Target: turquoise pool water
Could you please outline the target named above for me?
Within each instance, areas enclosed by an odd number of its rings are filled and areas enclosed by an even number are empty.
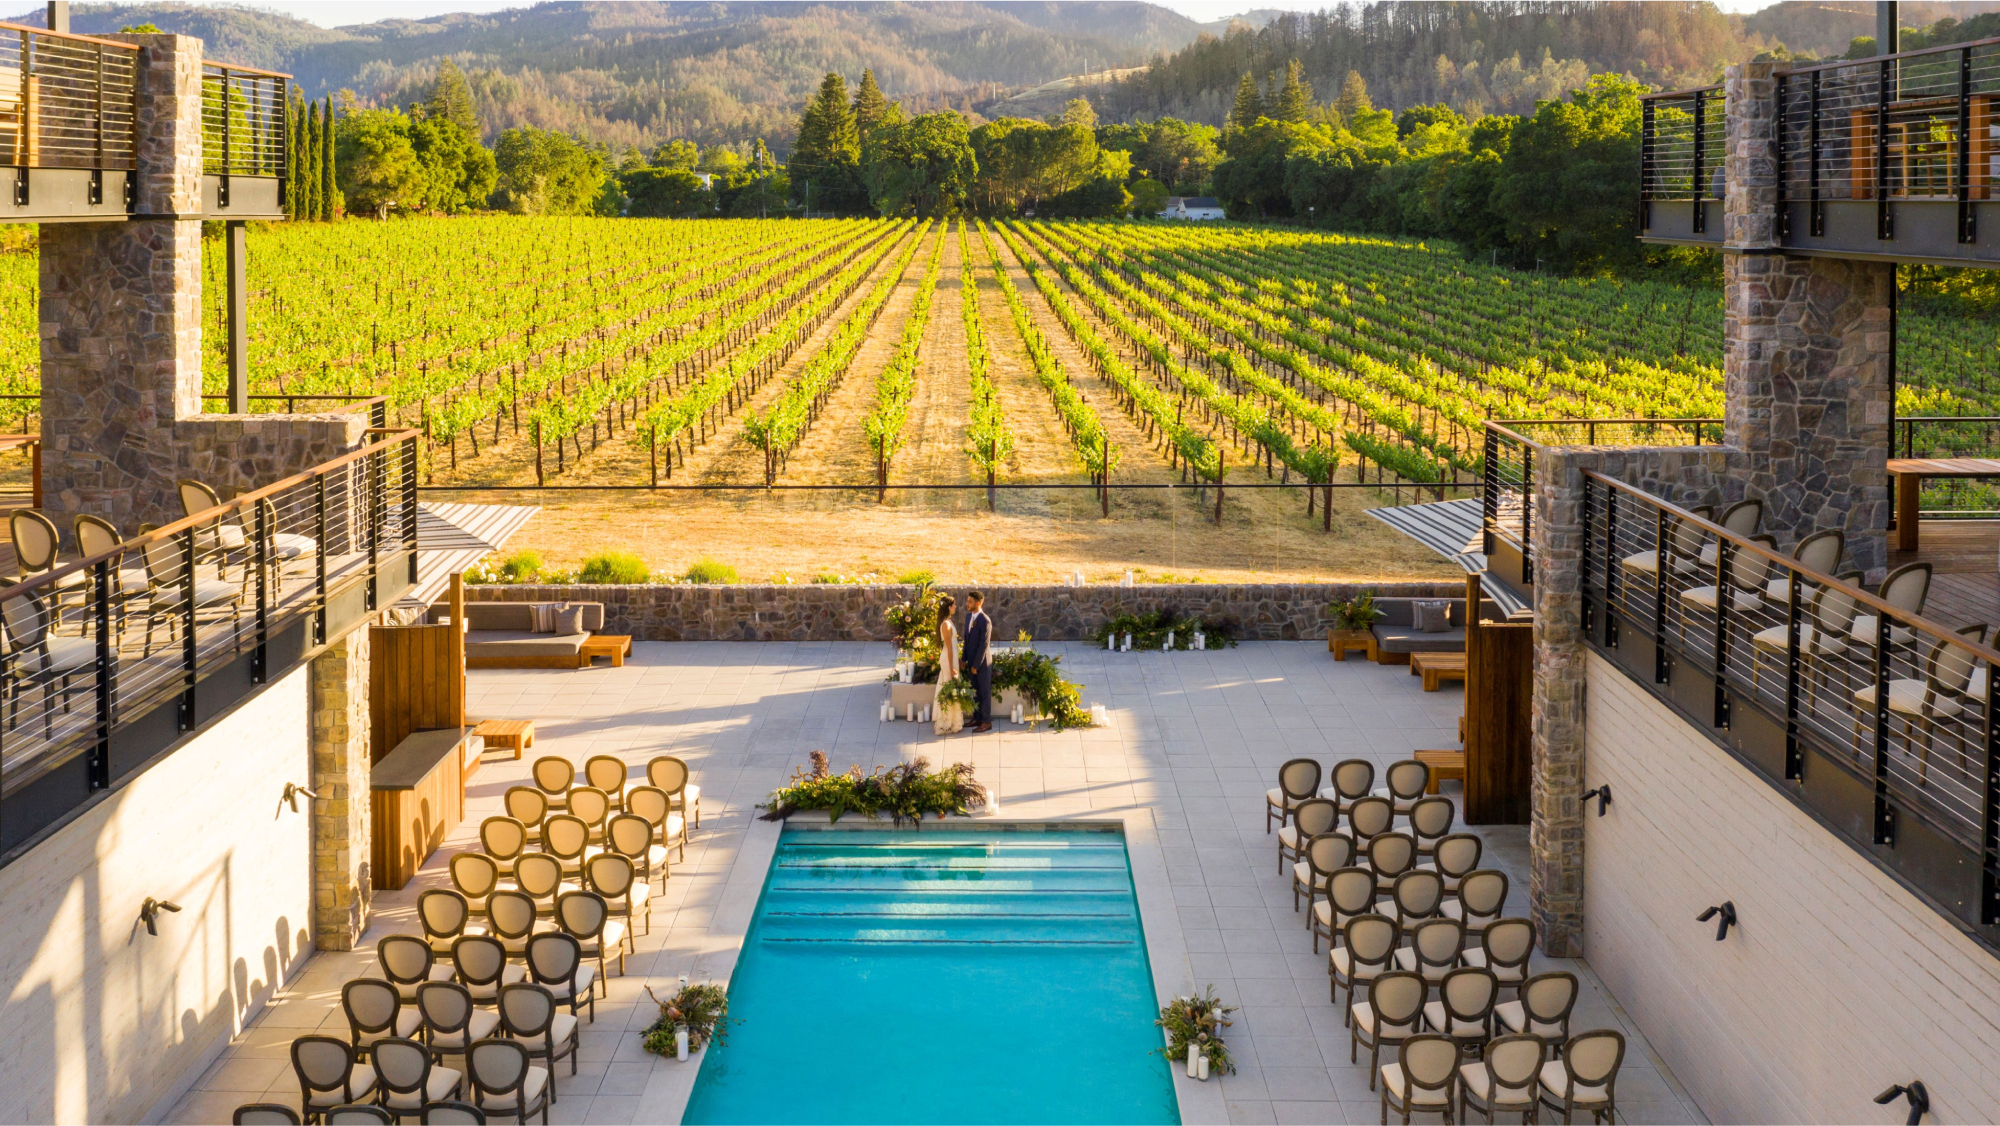
[[[725,1043],[708,1051],[683,1121],[690,1123],[1179,1123],[1171,1078],[1161,1055],[1156,1002],[1122,833],[1078,830],[786,830],[780,841],[730,986],[732,1024]]]

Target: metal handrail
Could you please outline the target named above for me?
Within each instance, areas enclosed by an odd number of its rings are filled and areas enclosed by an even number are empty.
[[[1882,55],[1869,56],[1861,59],[1833,60],[1812,65],[1780,69],[1775,71],[1776,75],[1785,77],[1800,76],[1844,67],[1889,62],[1898,62],[1971,48],[2000,46],[2000,37],[1991,37],[1983,39],[1953,43]]]
[[[124,50],[137,54],[141,49],[139,45],[70,32],[60,32],[37,26],[21,24],[8,21],[0,21],[0,32],[31,33],[37,36],[59,39]]]

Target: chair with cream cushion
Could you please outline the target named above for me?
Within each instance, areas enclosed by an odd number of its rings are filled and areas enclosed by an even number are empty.
[[[248,546],[248,538],[232,516],[229,523],[219,519],[198,528],[196,538],[198,560],[215,559],[219,578],[227,578],[227,564],[230,557],[242,555]],[[177,480],[177,494],[182,504],[184,516],[191,517],[222,506],[222,502],[216,491],[202,482],[191,479]]]
[[[589,830],[589,844],[601,845],[605,828],[612,811],[611,797],[604,791],[592,786],[574,786],[568,792],[567,814],[583,822]]]
[[[416,1006],[422,1017],[424,1036],[434,1058],[441,1061],[446,1054],[463,1055],[472,1042],[491,1036],[501,1023],[497,1013],[478,1008],[467,989],[456,981],[448,982],[426,982],[418,987]]]
[[[448,980],[454,975],[451,967],[440,965],[429,943],[420,937],[404,934],[393,934],[382,937],[377,944],[378,963],[384,978],[393,985],[404,1002],[414,1001],[418,987],[425,981]]]
[[[1330,832],[1337,826],[1337,805],[1332,800],[1313,797],[1300,802],[1290,810],[1290,822],[1278,829],[1278,871],[1282,876],[1288,862],[1295,863],[1302,859],[1305,842],[1315,836]]]
[[[1367,1000],[1350,1005],[1350,1063],[1355,1062],[1359,1046],[1370,1046],[1369,1076],[1372,1091],[1380,1063],[1380,1051],[1383,1046],[1397,1044],[1419,1033],[1424,1007],[1429,997],[1429,985],[1420,974],[1402,971],[1388,971],[1369,981]]]
[[[563,893],[577,889],[578,883],[564,879],[563,863],[560,858],[544,853],[530,853],[524,855],[516,866],[516,883],[519,891],[532,899],[539,914],[546,917],[554,914],[557,901]]]
[[[1817,698],[1826,681],[1825,668],[1831,664],[1844,669],[1848,661],[1847,639],[1859,606],[1853,594],[1840,587],[1817,587],[1806,593],[1799,628],[1799,651],[1803,659],[1808,709],[1816,707]],[[1753,658],[1769,658],[1782,670],[1789,650],[1789,624],[1781,623],[1752,634]],[[1753,659],[1753,691],[1760,684],[1763,659]],[[1862,576],[1857,571],[1835,576],[1844,583],[1857,584]]]
[[[63,713],[71,710],[73,693],[83,691],[87,701],[94,688],[98,645],[93,638],[57,635],[55,613],[40,590],[31,590],[0,603],[0,635],[4,635],[4,687],[7,715],[6,729],[12,731],[18,723],[22,695],[38,686],[44,738],[51,738],[57,694]]]
[[[1373,787],[1376,767],[1370,759],[1347,759],[1336,763],[1327,777],[1328,784],[1318,791],[1318,796],[1335,801],[1343,813],[1352,802],[1369,795]]]
[[[574,1015],[558,1011],[554,997],[546,988],[532,983],[521,983],[502,988],[500,1014],[506,1036],[528,1049],[531,1057],[541,1058],[550,1074],[550,1102],[560,1101],[554,1077],[556,1061],[567,1056],[571,1064],[572,1075],[576,1075],[580,1025]]]
[[[1314,797],[1321,777],[1321,767],[1317,761],[1309,758],[1297,758],[1286,761],[1280,768],[1277,786],[1267,791],[1266,830],[1268,835],[1274,822],[1281,826],[1289,824],[1293,810],[1302,803]]]
[[[526,851],[529,843],[529,836],[526,826],[520,821],[510,816],[495,816],[482,819],[480,830],[481,851],[492,859],[501,877],[511,876],[519,857]]]
[[[1439,983],[1451,972],[1459,966],[1465,943],[1465,929],[1462,923],[1453,919],[1429,918],[1403,925],[1403,933],[1409,940],[1409,945],[1400,947],[1394,957],[1396,968],[1401,971],[1418,973],[1433,984]]]
[[[297,1111],[283,1103],[251,1103],[238,1106],[232,1116],[232,1126],[300,1126],[301,1119]]]
[[[1663,550],[1669,562],[1670,569],[1679,574],[1692,574],[1698,567],[1699,556],[1706,533],[1691,521],[1676,518],[1669,515],[1666,539],[1654,547],[1624,557],[1621,561],[1621,568],[1647,580],[1656,580],[1662,568],[1661,555]],[[1704,520],[1711,520],[1715,511],[1709,506],[1698,506],[1688,510],[1690,514]]]
[[[623,810],[623,797],[628,781],[628,770],[624,761],[616,756],[606,755],[595,755],[585,760],[583,775],[590,786],[604,792],[608,797],[611,810]]]
[[[672,800],[665,790],[650,785],[632,787],[625,796],[626,808],[629,813],[643,817],[653,825],[656,839],[662,844],[675,846],[677,859],[684,860],[687,837],[685,819],[682,814],[672,812]],[[670,872],[663,865],[659,870],[663,884]]]
[[[1379,892],[1386,895],[1392,892],[1396,880],[1405,873],[1416,869],[1416,843],[1413,837],[1401,832],[1383,832],[1369,839],[1365,852],[1367,863],[1377,876]]]
[[[497,1006],[498,990],[505,985],[524,980],[528,973],[523,967],[508,961],[506,948],[501,941],[489,935],[466,935],[454,945],[453,958],[458,983],[464,986],[476,1005]]]
[[[585,1004],[591,1008],[591,1019],[594,1024],[596,994],[594,988],[597,978],[595,971],[583,964],[582,946],[573,936],[565,932],[538,934],[530,944],[527,960],[530,980],[548,989],[557,1000],[567,1005],[572,1015]]]
[[[527,944],[533,934],[538,913],[535,899],[520,890],[503,889],[495,892],[489,901],[488,933],[502,944],[509,958],[518,959],[525,958]]]
[[[1541,1096],[1543,1105],[1561,1113],[1565,1124],[1573,1122],[1577,1110],[1589,1110],[1594,1122],[1615,1122],[1616,1104],[1615,1083],[1625,1050],[1623,1033],[1609,1028],[1578,1033],[1564,1044],[1560,1058],[1546,1061],[1541,1070]]]
[[[382,1106],[374,1103],[358,1103],[328,1108],[321,1116],[321,1122],[326,1126],[389,1126],[398,1121],[397,1116]]]
[[[1394,805],[1388,798],[1369,796],[1354,800],[1345,807],[1347,823],[1334,831],[1355,839],[1358,851],[1365,850],[1369,841],[1375,836],[1390,830],[1394,819]]]
[[[578,817],[565,813],[552,815],[543,823],[542,852],[559,860],[565,877],[580,877],[586,858],[598,850],[591,845],[591,832],[587,822]]]
[[[148,586],[143,566],[128,565],[132,558],[127,554],[112,562],[111,600],[113,604],[115,636],[122,636],[125,619],[132,601],[143,598],[147,594]],[[86,514],[73,516],[73,529],[80,556],[84,558],[99,556],[118,549],[124,539],[114,525],[99,517]]]
[[[1408,831],[1416,840],[1418,861],[1420,865],[1430,858],[1438,842],[1450,834],[1455,820],[1456,809],[1450,798],[1434,795],[1424,797],[1413,803],[1408,815]]]
[[[381,1093],[381,1106],[400,1117],[419,1113],[426,1103],[458,1098],[463,1089],[463,1075],[457,1070],[437,1065],[430,1050],[418,1040],[407,1038],[392,1038],[378,1042],[372,1054]]]
[[[683,817],[684,827],[690,822],[695,829],[700,826],[701,788],[692,781],[690,770],[684,761],[674,756],[657,756],[647,763],[647,777],[649,784],[666,792]]]
[[[9,518],[10,530],[18,573],[7,585],[28,581],[53,570],[60,565],[60,535],[55,523],[40,510],[32,508],[14,509]],[[91,580],[87,571],[75,570],[39,589],[55,600],[74,602]]]
[[[551,812],[547,794],[534,786],[513,786],[508,789],[503,797],[503,807],[507,815],[521,823],[530,843],[539,843],[541,824]]]
[[[1435,986],[1434,995],[1425,1008],[1426,1025],[1433,1031],[1450,1037],[1465,1049],[1474,1051],[1492,1036],[1494,1011],[1500,986],[1491,971],[1474,967],[1462,967],[1449,971]]]
[[[1444,879],[1446,892],[1455,893],[1465,875],[1478,868],[1483,851],[1483,840],[1474,833],[1454,833],[1437,842],[1434,854],[1428,861],[1420,861],[1420,866],[1437,870]]]
[[[349,1025],[351,1042],[358,1058],[366,1058],[374,1044],[386,1038],[411,1036],[421,1027],[421,1017],[414,1009],[406,1007],[396,985],[383,979],[359,978],[345,983],[342,990],[342,1008]]]
[[[420,1121],[425,1126],[485,1126],[487,1119],[485,1113],[473,1104],[465,1101],[446,1100],[432,1103],[423,1108]]]
[[[542,756],[531,762],[530,775],[532,783],[546,795],[552,809],[565,809],[567,792],[575,780],[575,767],[568,759],[558,756]]]
[[[470,925],[470,910],[467,899],[460,893],[452,889],[431,888],[419,893],[417,908],[418,918],[426,939],[436,956],[448,959],[452,943],[464,933],[477,933],[480,928]]]
[[[1763,506],[1761,500],[1747,499],[1728,506],[1715,522],[1734,535],[1746,538],[1754,536],[1760,531]],[[1696,565],[1712,573],[1717,565],[1719,556],[1719,548],[1715,539],[1708,539],[1701,546],[1696,555]]]
[[[1349,866],[1354,856],[1354,843],[1350,838],[1331,832],[1323,832],[1310,838],[1306,843],[1302,859],[1293,865],[1294,911],[1298,911],[1300,892],[1304,893],[1309,926],[1313,905],[1318,895],[1324,891],[1331,876],[1335,871]]]
[[[1469,946],[1464,955],[1466,965],[1482,966],[1493,971],[1503,987],[1517,986],[1526,980],[1528,964],[1535,945],[1535,928],[1531,920],[1524,918],[1505,918],[1489,923],[1480,935],[1480,941]]]
[[[1733,544],[1729,567],[1730,609],[1733,615],[1758,613],[1765,608],[1764,595],[1774,563],[1770,558],[1757,552],[1744,550]],[[1720,587],[1712,582],[1707,585],[1690,587],[1681,591],[1679,596],[1684,608],[1713,616],[1717,613],[1720,599]],[[1776,553],[1776,538],[1764,535],[1753,537],[1749,541]],[[1711,565],[1706,574],[1713,575],[1714,569]]]
[[[1382,1083],[1382,1108],[1384,1120],[1391,1110],[1400,1112],[1402,1122],[1407,1126],[1414,1112],[1441,1114],[1448,1122],[1452,1113],[1460,1054],[1458,1045],[1450,1038],[1431,1034],[1417,1034],[1400,1041],[1397,1061],[1379,1067]]]
[[[290,1054],[295,1074],[301,1086],[301,1102],[307,1119],[318,1118],[334,1106],[351,1104],[370,1097],[376,1092],[377,1082],[373,1066],[359,1058],[356,1049],[348,1042],[335,1037],[320,1035],[306,1035],[293,1040]]]
[[[1801,567],[1821,574],[1832,575],[1836,573],[1844,548],[1844,531],[1829,530],[1815,533],[1804,538],[1792,549],[1791,558]],[[1791,590],[1791,571],[1782,570],[1766,583],[1763,593],[1766,601],[1780,607],[1788,606]]]
[[[1439,916],[1445,898],[1442,877],[1434,870],[1411,868],[1398,875],[1392,883],[1388,897],[1379,910],[1395,919],[1405,930],[1406,934],[1421,921]]]
[[[1889,718],[1902,721],[1906,744],[1914,748],[1919,760],[1918,784],[1927,783],[1929,758],[1941,723],[1946,725],[1954,743],[1961,771],[1966,767],[1966,738],[1969,726],[1976,736],[1978,728],[1963,721],[1973,700],[1969,693],[1978,658],[1970,648],[1942,639],[1929,639],[1921,678],[1897,678],[1889,680],[1887,706]],[[1872,683],[1854,692],[1854,730],[1856,747],[1870,745],[1864,738],[1864,727],[1873,728],[1877,693]],[[1985,625],[1977,624],[1959,629],[1957,634],[1975,642],[1982,641]]]
[[[610,910],[604,898],[591,891],[570,891],[559,897],[556,904],[555,916],[558,927],[578,942],[581,956],[598,960],[596,979],[608,995],[608,986],[602,985],[608,978],[607,958],[614,952],[620,963],[620,975],[624,974],[626,923],[610,917]]]
[[[1517,999],[1499,1004],[1495,1009],[1496,1020],[1509,1032],[1531,1034],[1558,1048],[1569,1038],[1571,1014],[1579,994],[1578,980],[1574,974],[1564,971],[1554,971],[1533,975],[1520,986]]]
[[[485,917],[488,897],[500,886],[500,870],[496,861],[484,853],[460,852],[452,855],[448,865],[448,873],[454,888],[466,899],[470,915],[475,918]]]
[[[508,1039],[490,1038],[473,1043],[467,1054],[467,1071],[473,1103],[491,1119],[499,1114],[513,1117],[524,1124],[532,1114],[540,1113],[545,1124],[548,1119],[548,1095],[549,1072],[544,1068],[532,1066],[529,1050],[523,1045]]]
[[[1500,918],[1505,907],[1510,883],[1505,873],[1497,869],[1480,869],[1466,874],[1461,881],[1457,893],[1443,903],[1439,912],[1445,917],[1461,920],[1470,932],[1476,934]]]
[[[1344,934],[1348,923],[1359,916],[1376,914],[1377,889],[1374,872],[1366,867],[1349,866],[1338,869],[1329,874],[1323,886],[1325,898],[1313,904],[1308,914],[1308,925],[1316,955],[1318,939],[1324,934],[1332,950],[1338,937]]]
[[[1876,592],[1878,597],[1900,612],[1901,618],[1921,617],[1931,584],[1933,565],[1929,562],[1913,562],[1902,566],[1889,573]],[[1872,654],[1878,637],[1880,622],[1876,613],[1858,611],[1848,633],[1852,644]],[[1909,646],[1914,636],[1909,627],[1898,624],[1893,615],[1888,633],[1893,646]]]
[[[1548,1048],[1540,1038],[1526,1035],[1507,1035],[1488,1041],[1480,1061],[1460,1065],[1460,1122],[1468,1122],[1470,1110],[1480,1110],[1491,1124],[1498,1113],[1520,1113],[1525,1121],[1533,1121],[1538,1108],[1539,1079]]]
[[[1411,759],[1392,762],[1382,775],[1385,785],[1374,790],[1372,796],[1392,800],[1394,815],[1405,818],[1415,803],[1425,797],[1429,782],[1429,766],[1421,761]]]
[[[144,653],[150,655],[154,631],[161,622],[166,623],[169,641],[177,637],[187,614],[189,584],[183,572],[185,557],[183,545],[176,537],[144,541],[140,552],[148,587],[146,612],[147,626]],[[195,615],[209,614],[213,622],[225,611],[231,617],[234,641],[240,650],[241,642],[243,589],[235,583],[220,579],[202,579],[196,575],[191,584]]]
[[[628,946],[641,918],[645,919],[645,933],[650,933],[651,902],[649,885],[638,877],[637,870],[630,858],[616,853],[605,853],[589,858],[585,868],[585,886],[603,898],[614,916],[623,916],[627,925]]]
[[[1394,955],[1400,941],[1400,929],[1386,916],[1370,914],[1350,918],[1342,932],[1343,944],[1329,951],[1330,1001],[1337,1005],[1340,986],[1347,986],[1350,1005],[1354,1001],[1358,987],[1392,970]]]
[[[663,887],[668,865],[668,849],[662,844],[655,843],[657,836],[654,826],[646,817],[632,813],[620,813],[613,816],[606,828],[605,843],[607,851],[623,855],[630,859],[638,870],[640,881],[649,883],[655,875],[660,875]]]

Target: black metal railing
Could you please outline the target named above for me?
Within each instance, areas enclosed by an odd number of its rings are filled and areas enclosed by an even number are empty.
[[[204,173],[212,175],[250,175],[282,178],[286,175],[289,75],[246,67],[205,61],[203,65],[203,95]]]
[[[1584,623],[1590,644],[1630,676],[1673,705],[1861,850],[1875,857],[1971,929],[2000,925],[2000,807],[2000,752],[1993,671],[2000,659],[1982,625],[1956,630],[1922,616],[1929,570],[1919,567],[1897,573],[1872,593],[1839,560],[1807,566],[1814,549],[1730,531],[1713,519],[1664,502],[1632,485],[1586,471],[1582,498]]]
[[[326,393],[322,394],[267,393],[247,395],[251,413],[299,413],[298,408],[303,403],[309,413],[344,413],[368,411],[371,427],[380,429],[388,426],[388,397],[380,395]],[[204,393],[201,397],[207,410],[226,413],[230,395]]]
[[[1704,203],[1720,201],[1724,194],[1724,158],[1726,150],[1726,122],[1723,87],[1711,87],[1646,95],[1642,100],[1641,157],[1641,228],[1651,227],[1652,209],[1660,203],[1685,202],[1691,207],[1691,230],[1697,234],[1706,232]]]
[[[202,509],[199,491],[181,485],[190,516],[57,566],[0,590],[0,852],[11,850],[97,792],[114,784],[218,712],[296,664],[313,649],[416,581],[418,432],[374,432],[371,444],[292,477]]]
[[[0,23],[0,163],[18,168],[68,168],[130,171],[136,169],[135,82],[137,47],[92,37],[56,33],[11,23]]]
[[[1537,449],[1547,446],[1671,446],[1717,444],[1722,440],[1722,419],[1652,419],[1610,418],[1606,419],[1488,420],[1485,425],[1483,460],[1484,552],[1490,559],[1505,546],[1520,559],[1521,581],[1533,582],[1531,543]]]
[[[1958,206],[1958,243],[1976,242],[1974,202],[1991,199],[2000,170],[2000,136],[1996,136],[1995,98],[2000,95],[2000,38],[1778,72],[1780,216],[1788,216],[1786,202],[1803,202],[1810,236],[1825,234],[1826,204],[1838,200],[1875,201],[1877,239],[1894,238],[1893,200],[1955,202]]]

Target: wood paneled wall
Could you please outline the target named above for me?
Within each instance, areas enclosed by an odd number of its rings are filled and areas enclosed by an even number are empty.
[[[379,762],[413,731],[465,725],[465,675],[463,633],[463,587],[454,575],[450,596],[453,612],[450,624],[372,627],[370,635],[371,762]]]
[[[1532,623],[1480,622],[1475,612],[1468,615],[1465,743],[1467,772],[1464,787],[1464,821],[1469,824],[1523,824],[1529,822],[1531,807],[1532,701],[1534,648]],[[1468,576],[1467,606],[1478,607],[1481,593],[1479,576]]]

